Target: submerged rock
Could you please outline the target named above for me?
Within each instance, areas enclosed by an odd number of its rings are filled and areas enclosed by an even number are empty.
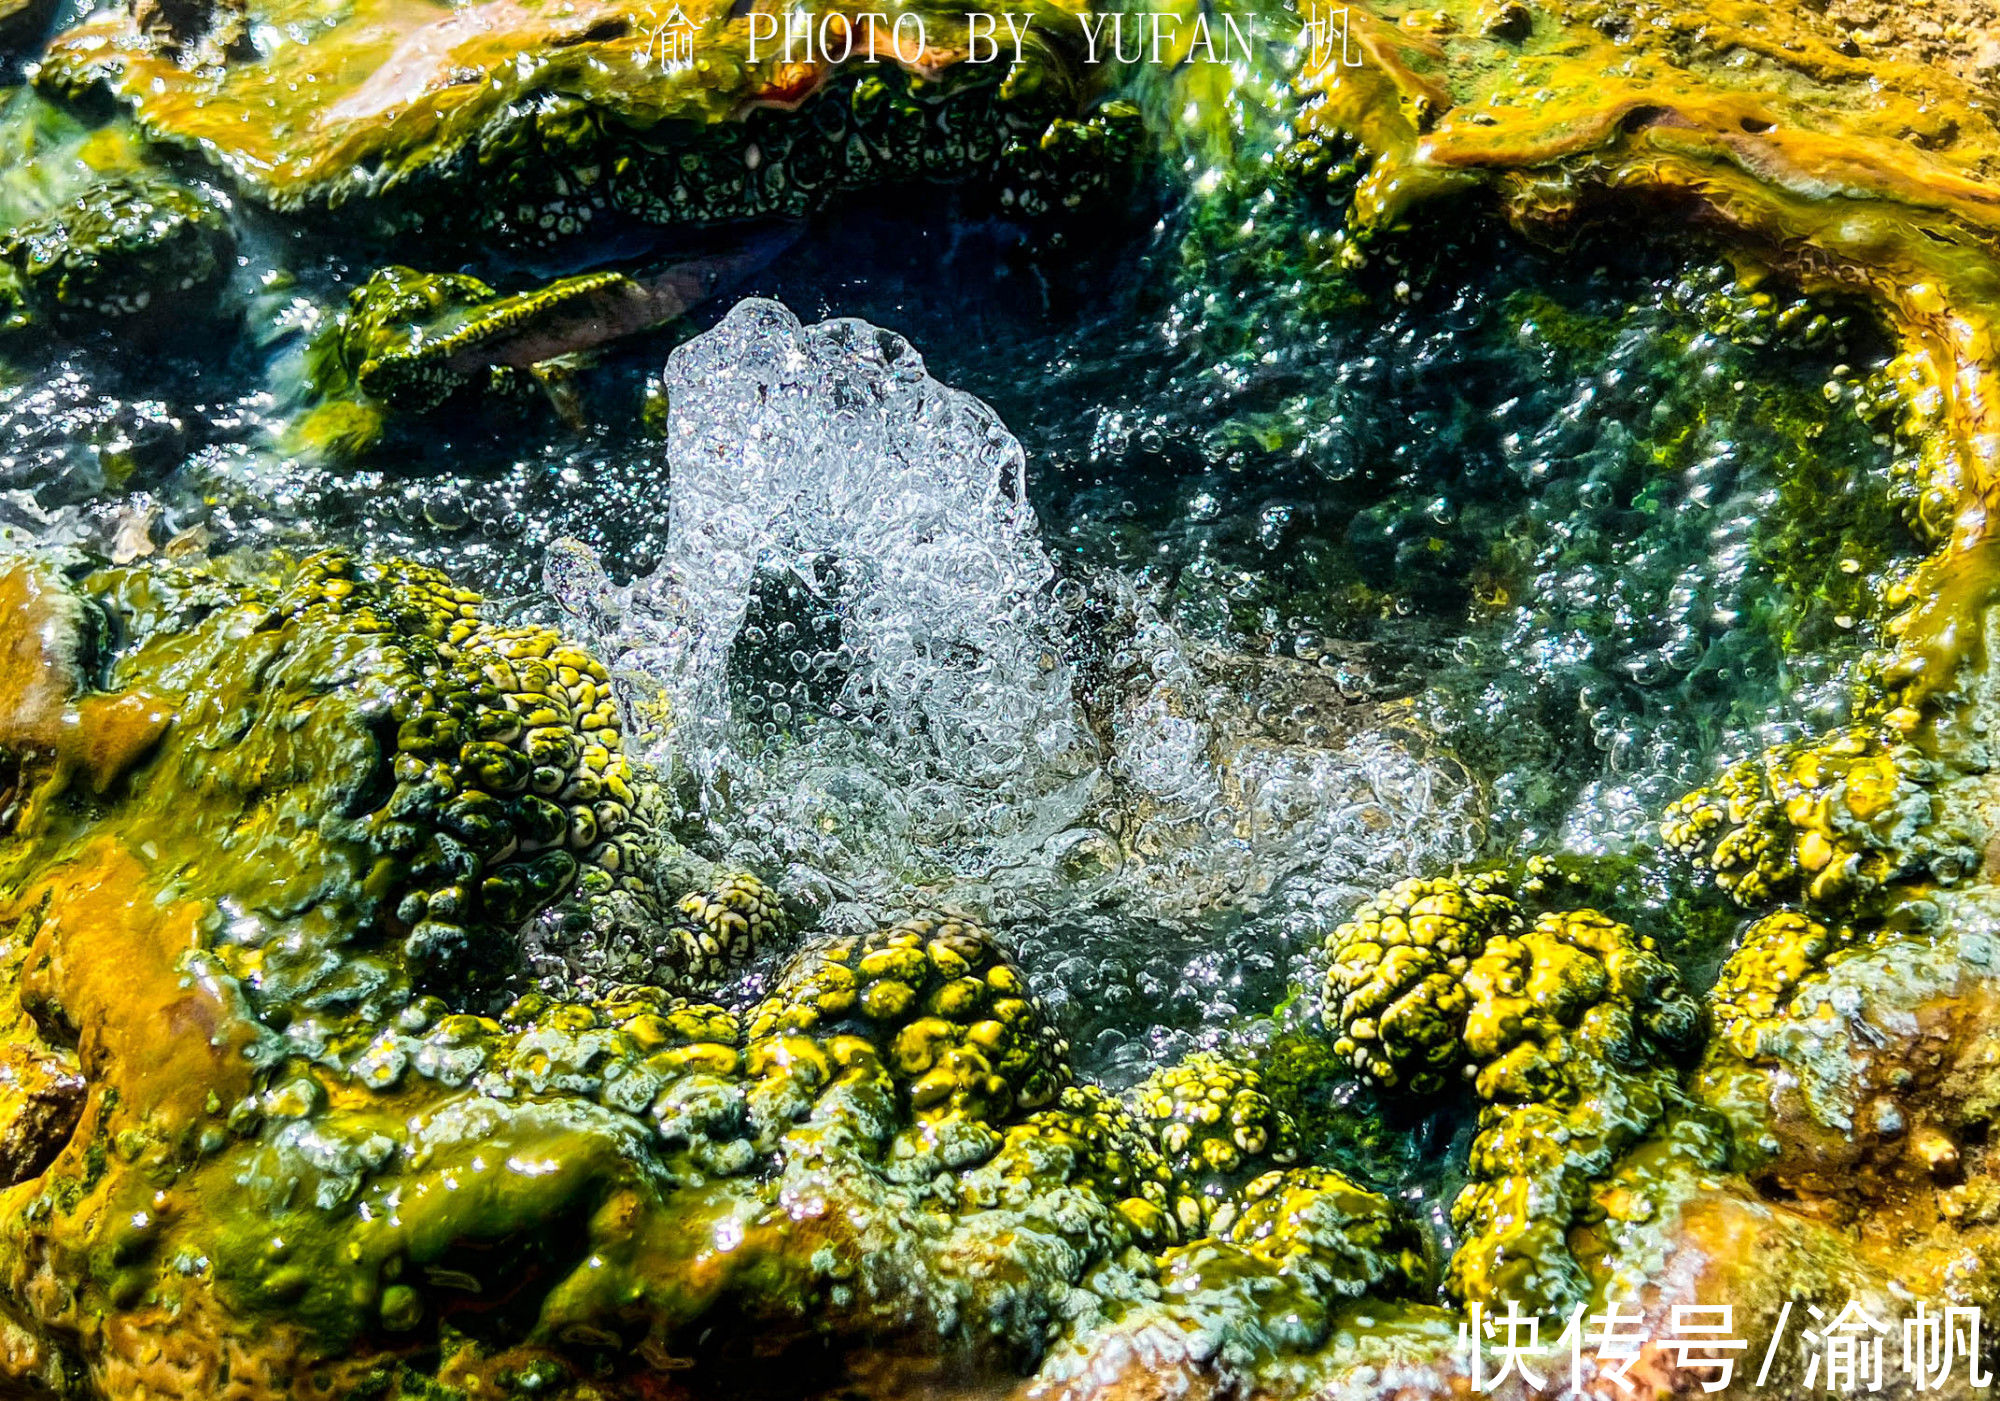
[[[531,290],[505,296],[470,274],[428,274],[397,265],[377,269],[320,330],[307,350],[307,371],[318,403],[294,434],[300,443],[342,456],[371,446],[389,426],[388,417],[422,415],[453,402],[524,399],[535,387],[553,391],[565,367],[596,348],[680,317],[705,301],[723,284],[762,265],[797,235],[790,230],[748,237],[733,251],[631,275],[608,271],[564,277]]]
[[[100,181],[48,214],[0,233],[0,306],[9,307],[7,326],[17,330],[34,324],[64,328],[111,323],[126,327],[176,328],[213,313],[216,290],[233,269],[234,239],[219,207],[201,192],[160,174],[132,174]]]
[[[1603,217],[1647,220],[1663,210],[1717,232],[1752,282],[1780,276],[1811,292],[1865,298],[1900,339],[1903,353],[1892,369],[1919,452],[1912,468],[1920,529],[1941,548],[1924,572],[1898,590],[1900,653],[1890,679],[1913,702],[1949,685],[1987,595],[1993,498],[2000,479],[2000,359],[1992,351],[2000,294],[2000,202],[1994,188],[2000,150],[1981,78],[1907,60],[1930,21],[1889,18],[1863,32],[1844,8],[1751,3],[1691,5],[1562,0],[1525,7],[1466,0],[1422,8],[1393,1],[1356,7],[1342,53],[1305,45],[1302,86],[1312,94],[1293,155],[1303,173],[1325,179],[1347,204],[1356,243],[1419,220],[1425,205],[1463,197],[1486,201],[1516,226],[1553,239]]]
[[[1646,938],[1592,910],[1550,912],[1530,922],[1505,879],[1489,874],[1475,878],[1407,881],[1367,904],[1327,940],[1331,963],[1324,1005],[1335,1051],[1388,1087],[1406,1080],[1412,1094],[1437,1094],[1450,1079],[1469,1080],[1482,1106],[1465,1189],[1451,1207],[1462,1238],[1448,1270],[1448,1286],[1461,1298],[1562,1316],[1590,1295],[1590,1280],[1566,1254],[1573,1231],[1603,1210],[1593,1186],[1648,1137],[1697,1168],[1721,1167],[1727,1148],[1718,1126],[1680,1091],[1675,1062],[1699,1036],[1699,1015],[1672,968]]]

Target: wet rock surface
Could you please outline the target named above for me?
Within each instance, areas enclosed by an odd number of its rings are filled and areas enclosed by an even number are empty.
[[[550,633],[492,627],[469,595],[426,570],[321,558],[61,572],[20,562],[7,572],[9,641],[32,683],[9,752],[32,759],[34,714],[72,713],[98,766],[21,767],[7,875],[9,1250],[23,1311],[15,1376],[76,1377],[112,1395],[165,1395],[229,1375],[257,1391],[413,1394],[522,1377],[637,1396],[660,1367],[701,1377],[742,1365],[736,1319],[755,1319],[758,1346],[860,1384],[890,1358],[927,1358],[978,1374],[1033,1373],[1030,1394],[1123,1394],[1182,1385],[1288,1391],[1454,1386],[1453,1315],[1430,1300],[1487,1304],[1634,1299],[1650,1342],[1635,1366],[1660,1391],[1699,1385],[1666,1344],[1673,1306],[1721,1294],[1761,1322],[1772,1304],[1987,1298],[1984,1124],[1991,1108],[1989,903],[1977,889],[1928,897],[1919,921],[1879,890],[1822,892],[1874,932],[1772,960],[1753,937],[1717,985],[1747,1006],[1690,1079],[1678,1070],[1699,1021],[1673,970],[1627,927],[1562,899],[1556,871],[1398,886],[1336,934],[1326,1036],[1394,1048],[1423,1018],[1383,1014],[1367,991],[1408,948],[1438,962],[1426,996],[1483,1107],[1447,1270],[1405,1208],[1308,1154],[1289,1065],[1198,1053],[1120,1096],[1082,1079],[1024,975],[989,934],[961,918],[914,918],[865,935],[797,934],[747,876],[682,903],[690,929],[744,930],[746,966],[772,940],[797,952],[740,1010],[645,984],[521,996],[514,931],[590,869],[600,891],[628,877],[620,825],[643,806],[615,712],[591,705],[606,673]],[[1463,1080],[1449,1055],[1394,1052],[1371,1073],[1421,1063],[1428,1093]],[[200,1032],[149,1056],[121,1030],[141,1022]],[[169,838],[154,815],[194,794],[199,817]],[[1637,1116],[1614,1132],[1602,1115],[1614,1100]]]
[[[521,1373],[634,1387],[657,1367],[722,1368],[749,1340],[713,1320],[754,1317],[759,1349],[826,1353],[833,1367],[883,1346],[975,1364],[1032,1363],[1048,1336],[1161,1290],[1218,1291],[1237,1310],[1272,1290],[1309,1315],[1367,1290],[1420,1294],[1431,1267],[1408,1216],[1331,1169],[1293,1170],[1283,1117],[1257,1097],[1255,1073],[1204,1059],[1138,1095],[1143,1114],[1072,1077],[1067,1051],[1009,958],[964,920],[914,919],[862,937],[807,937],[767,996],[741,1013],[637,985],[570,1002],[507,992],[507,934],[617,848],[623,745],[589,707],[596,664],[546,635],[482,624],[470,597],[423,570],[322,557],[263,569],[160,566],[39,580],[61,594],[65,647],[114,689],[63,697],[71,706],[145,693],[177,717],[131,770],[96,788],[64,770],[38,775],[9,845],[10,1157],[20,1157],[10,1251],[33,1327],[59,1330],[15,1370],[76,1365],[112,1395],[164,1395],[221,1377],[276,1395],[298,1385],[405,1394],[425,1375]],[[201,814],[174,840],[146,836],[153,805],[196,796]],[[1235,1098],[1220,1149],[1194,1148],[1188,1132],[1210,1122],[1211,1083]],[[118,1028],[146,1023],[178,1032],[169,1055],[146,1054]],[[751,889],[742,883],[691,904],[691,919],[717,921]],[[43,617],[30,599],[10,611],[10,639]]]
[[[692,6],[706,63],[661,63],[644,8],[252,2],[107,10],[61,35],[8,117],[35,174],[0,191],[0,290],[16,320],[0,410],[35,429],[4,458],[7,528],[37,544],[0,562],[0,1368],[8,1387],[57,1396],[651,1397],[688,1395],[1447,1396],[1475,1385],[1456,1331],[1467,1309],[1632,1310],[1639,1392],[1693,1396],[1714,1373],[1672,1348],[1685,1306],[1730,1304],[1747,1374],[1786,1317],[1994,1303],[1991,669],[1994,149],[1970,33],[1770,7],[1372,5],[1352,13],[1358,68],[1285,51],[1219,95],[1195,64],[1159,80],[1085,71],[1075,11],[1047,8],[1016,63],[975,73],[951,11],[925,50],[879,70],[752,59],[748,13]],[[693,311],[766,226],[957,186],[954,234],[1066,249],[1147,158],[1193,153],[1140,336],[982,362],[1006,420],[889,330],[749,299],[648,367],[632,437],[553,453],[481,496],[489,408],[588,424],[582,358]],[[1547,295],[1489,249],[1474,281],[1516,278],[1497,304],[1457,290],[1408,229],[1477,209],[1551,240],[1644,221],[1713,237],[1735,273],[1600,271]],[[118,331],[193,322],[242,331],[169,351],[199,413],[117,394]],[[643,528],[559,533],[588,463]],[[1057,257],[994,256],[989,294],[1053,303]],[[1559,1348],[1513,1393],[1626,1393],[1602,1360],[1574,1379]],[[1500,368],[1529,386],[1499,402],[1404,383]],[[496,601],[388,547],[405,539],[521,592]],[[312,549],[337,533],[391,496],[408,508],[366,548]],[[983,321],[936,336],[944,362],[980,364]],[[1786,1395],[1815,1387],[1796,1347],[1769,1374]]]

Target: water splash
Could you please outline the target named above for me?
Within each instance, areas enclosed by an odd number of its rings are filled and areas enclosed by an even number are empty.
[[[620,591],[581,545],[552,552],[546,582],[575,624],[608,653],[640,732],[636,756],[678,781],[676,823],[718,859],[766,870],[825,908],[829,924],[863,923],[918,905],[949,904],[1003,924],[1130,931],[1137,920],[1179,929],[1240,923],[1284,891],[1291,905],[1346,904],[1381,881],[1469,854],[1476,795],[1397,709],[1341,696],[1322,670],[1195,647],[1159,618],[1117,574],[1062,578],[1042,543],[1025,496],[1022,448],[985,403],[935,381],[904,339],[855,319],[804,326],[779,303],[751,300],[674,353],[667,370],[671,496],[665,560],[655,573]]]
[[[618,669],[641,697],[664,706],[672,725],[648,758],[679,764],[696,779],[710,835],[732,859],[777,859],[845,898],[881,901],[906,883],[957,883],[1019,860],[1081,812],[1075,785],[1095,771],[1093,744],[1073,700],[1048,595],[1054,571],[1036,542],[1020,446],[985,404],[933,381],[908,343],[857,320],[804,327],[778,303],[746,301],[717,328],[677,349],[668,365],[670,496],[667,556],[616,608]],[[604,587],[589,568],[560,560],[556,597],[573,613],[602,613]]]

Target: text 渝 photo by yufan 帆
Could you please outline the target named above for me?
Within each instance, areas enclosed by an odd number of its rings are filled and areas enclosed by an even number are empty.
[[[1423,1401],[1984,1395],[2000,1383],[2000,10],[1987,0],[1354,0],[1350,3],[734,0],[0,0],[0,1396],[71,1401]]]

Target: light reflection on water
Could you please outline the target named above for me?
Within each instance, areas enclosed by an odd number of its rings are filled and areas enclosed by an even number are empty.
[[[1241,93],[1202,108],[1214,127],[1129,224],[1038,254],[1013,226],[956,219],[948,202],[888,197],[825,219],[788,257],[738,290],[779,298],[805,318],[855,315],[908,337],[937,379],[985,399],[1018,442],[1027,503],[1008,536],[985,478],[960,480],[962,501],[915,503],[983,541],[1005,578],[938,569],[888,599],[924,605],[925,630],[840,614],[854,590],[809,577],[803,614],[779,607],[787,580],[907,548],[910,537],[822,536],[696,579],[765,634],[753,647],[696,647],[676,700],[703,778],[678,818],[683,841],[787,879],[838,924],[946,898],[1000,921],[1090,1065],[1122,1080],[1271,1006],[1365,888],[1487,851],[1626,852],[1662,803],[1742,746],[1841,717],[1844,679],[1866,644],[1867,582],[1911,551],[1884,506],[1892,447],[1844,403],[1881,353],[1860,331],[1759,347],[1713,331],[1713,281],[1670,250],[1539,254],[1497,235],[1389,247],[1349,270],[1337,215],[1260,171],[1253,157],[1284,139]],[[296,403],[299,342],[373,257],[238,210],[245,261],[233,295],[246,335],[132,352],[92,343],[0,370],[0,526],[113,552],[180,541],[335,543],[438,562],[517,612],[556,617],[539,572],[556,540],[583,541],[621,586],[676,561],[673,450],[640,424],[643,389],[672,348],[728,307],[612,351],[586,383],[587,430],[537,418],[442,422],[362,471],[292,463],[270,447]],[[866,706],[826,715],[859,649],[877,671]],[[772,733],[750,746],[724,723],[737,710]],[[800,642],[823,614],[834,617],[827,648]],[[799,469],[825,487],[832,457]],[[975,692],[987,709],[954,727]]]

